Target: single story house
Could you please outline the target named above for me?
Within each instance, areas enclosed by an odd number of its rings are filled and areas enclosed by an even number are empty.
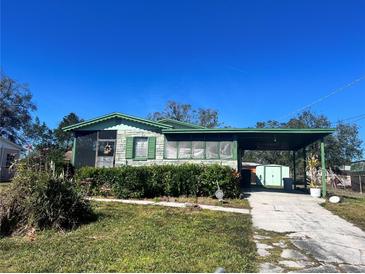
[[[84,166],[103,167],[111,167],[124,165],[141,166],[139,165],[195,163],[227,165],[239,171],[241,170],[241,158],[245,150],[292,150],[294,158],[298,151],[332,133],[335,129],[300,129],[278,128],[271,129],[265,128],[208,128],[171,119],[165,119],[154,121],[119,113],[112,113],[100,117],[66,127],[62,130],[74,132],[73,150],[71,163],[77,168]],[[322,141],[322,159],[324,165],[324,146]]]
[[[12,176],[12,171],[11,173],[10,167],[13,162],[20,157],[20,154],[22,150],[22,147],[0,136],[0,181],[6,181],[10,180]]]

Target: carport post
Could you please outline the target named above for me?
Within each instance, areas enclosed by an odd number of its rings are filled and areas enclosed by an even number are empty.
[[[293,178],[295,184],[296,181],[296,153],[297,152],[293,151]]]
[[[303,155],[304,163],[303,161],[304,167],[304,184],[306,190],[307,188],[307,176],[306,172],[307,168],[307,162],[306,164],[307,160],[306,151],[306,147],[304,147],[303,150]]]
[[[322,138],[321,140],[320,147],[321,153],[321,157],[322,175],[322,197],[326,197],[327,188],[326,177],[326,172],[325,157],[324,142]]]

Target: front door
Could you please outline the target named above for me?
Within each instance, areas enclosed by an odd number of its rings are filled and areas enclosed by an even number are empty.
[[[281,167],[279,166],[268,166],[266,167],[265,168],[265,185],[272,186],[280,186],[282,185],[281,180]]]
[[[98,140],[98,142],[97,147],[98,147],[97,151],[96,166],[99,167],[113,167],[114,165],[115,144],[115,140]]]

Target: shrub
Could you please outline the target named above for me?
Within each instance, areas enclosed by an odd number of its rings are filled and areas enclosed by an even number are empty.
[[[236,197],[240,194],[239,185],[239,174],[227,166],[213,165],[184,164],[180,165],[156,165],[135,167],[131,166],[125,166],[113,168],[94,168],[86,167],[82,168],[77,171],[77,180],[82,187],[86,190],[89,195],[100,195],[107,194],[102,190],[108,188],[112,190],[108,194],[112,194],[120,198],[151,198],[161,196],[180,196],[184,195],[189,196],[213,196],[217,188],[217,183],[224,192],[225,197]]]
[[[49,174],[45,172],[33,171],[23,164],[17,167],[17,171],[9,189],[1,194],[0,199],[0,235],[4,236],[15,232],[21,233],[31,228],[42,229],[46,228],[65,229],[71,229],[95,217],[88,201],[84,200],[80,192],[76,190],[75,184],[68,180],[53,177]]]

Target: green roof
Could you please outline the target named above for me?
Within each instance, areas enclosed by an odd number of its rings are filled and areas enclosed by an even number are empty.
[[[310,133],[308,134],[315,133],[331,134],[336,130],[333,128],[214,128],[192,129],[169,129],[163,129],[162,131],[167,134],[174,133],[231,133],[279,133],[277,134],[284,133],[299,133],[303,134]]]
[[[124,119],[130,121],[139,123],[158,128],[163,129],[173,128],[172,127],[172,126],[153,121],[152,120],[144,119],[133,116],[127,115],[120,113],[114,112],[116,113],[113,113],[102,116],[82,122],[73,125],[67,126],[62,129],[65,131],[69,131],[92,125],[97,123],[115,118]]]
[[[177,135],[190,135],[190,138],[195,138],[194,136],[204,135],[208,138],[225,139],[234,138],[238,143],[240,148],[247,150],[292,150],[296,151],[307,146],[312,143],[325,137],[336,130],[332,128],[256,128],[216,128],[212,129],[163,129],[162,131],[166,136],[170,136],[172,138]]]
[[[173,128],[180,129],[205,129],[205,127],[198,125],[190,123],[179,121],[174,119],[166,118],[164,119],[158,120],[158,123],[160,123],[173,126]]]
[[[208,136],[208,138],[236,139],[241,148],[249,150],[251,149],[264,150],[297,150],[306,146],[329,135],[336,130],[333,128],[206,128],[196,125],[171,119],[164,119],[157,121],[153,121],[119,113],[113,113],[62,128],[65,132],[84,128],[97,123],[116,118],[130,121],[157,128],[164,134],[172,138],[177,135],[182,135],[189,134],[193,139],[193,135],[197,137],[201,134]]]

